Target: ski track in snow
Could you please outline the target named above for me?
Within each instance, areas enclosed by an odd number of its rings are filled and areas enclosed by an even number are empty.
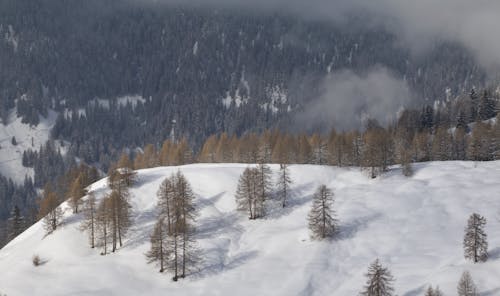
[[[45,236],[41,223],[35,224],[0,251],[0,292],[10,295],[304,295],[357,295],[365,284],[368,265],[378,258],[390,269],[395,278],[395,293],[404,296],[422,295],[429,284],[438,285],[445,295],[455,295],[457,283],[463,270],[469,270],[482,295],[500,295],[500,198],[500,161],[480,163],[468,162],[434,162],[415,165],[415,175],[409,179],[401,175],[401,170],[396,167],[377,179],[370,179],[358,169],[307,165],[293,165],[289,167],[294,182],[289,205],[283,210],[277,203],[263,220],[248,221],[246,213],[237,212],[234,197],[239,177],[247,164],[201,164],[139,170],[138,181],[131,189],[134,222],[122,247],[116,253],[101,257],[99,249],[90,249],[86,234],[78,230],[81,214],[74,215],[65,203],[65,222],[53,235]],[[181,169],[193,187],[199,212],[197,219],[197,236],[203,260],[196,271],[184,280],[172,283],[170,274],[160,274],[155,264],[147,264],[145,254],[149,248],[149,237],[156,219],[156,192],[163,179]],[[307,216],[315,188],[323,183],[334,189],[336,210],[339,226],[336,238],[324,241],[311,241],[307,227]],[[462,243],[466,220],[473,211],[486,217],[490,258],[486,263],[474,264],[464,261]],[[99,199],[108,191],[105,178],[90,186]],[[31,261],[33,254],[39,254],[45,263],[35,268]],[[273,173],[277,172],[280,166],[272,165]]]

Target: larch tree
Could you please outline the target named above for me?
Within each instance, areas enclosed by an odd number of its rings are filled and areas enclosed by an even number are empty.
[[[392,284],[394,279],[390,272],[388,268],[384,267],[380,264],[379,259],[376,259],[369,267],[368,272],[365,276],[368,278],[365,286],[363,290],[359,295],[366,296],[392,296],[394,291]]]
[[[159,216],[155,228],[151,237],[151,249],[146,255],[149,262],[159,262],[160,266],[160,272],[166,269],[173,273],[173,280],[175,281],[188,275],[188,272],[194,268],[199,260],[196,244],[194,237],[195,229],[195,220],[197,213],[194,203],[195,197],[189,182],[180,171],[163,181],[157,193],[158,197]]]
[[[159,153],[159,164],[163,166],[165,166],[169,165],[169,156],[171,152],[173,146],[172,142],[168,139],[163,142],[163,143]]]
[[[266,130],[261,136],[259,140],[259,151],[258,162],[261,163],[270,163],[272,160],[272,150],[271,135],[270,131]]]
[[[308,215],[308,220],[309,228],[311,232],[311,238],[316,239],[323,239],[328,237],[332,237],[335,233],[337,229],[337,221],[333,207],[334,199],[334,195],[331,189],[327,188],[325,185],[321,185],[317,190],[313,196],[313,203],[310,211]]]
[[[83,210],[84,218],[79,228],[83,231],[88,231],[89,241],[91,248],[95,248],[96,237],[97,215],[97,207],[95,194],[92,192],[90,192],[87,197],[83,204]]]
[[[96,229],[97,239],[96,241],[98,246],[102,247],[101,255],[107,255],[107,247],[109,243],[110,231],[109,232],[110,226],[110,202],[108,197],[104,197],[99,203],[96,213]]]
[[[117,163],[116,168],[114,173],[119,174],[115,177],[117,177],[122,180],[125,184],[125,186],[129,187],[132,186],[136,179],[136,173],[133,169],[133,165],[132,162],[129,157],[127,153],[123,153]]]
[[[121,168],[111,169],[108,179],[108,183],[112,191],[108,198],[110,201],[110,216],[111,222],[110,227],[113,247],[112,252],[116,251],[116,246],[118,242],[120,247],[123,245],[122,240],[131,224],[131,215],[130,194],[128,188],[135,180],[135,173],[128,173]]]
[[[434,293],[434,288],[433,290],[432,286],[429,286],[424,295],[425,296],[432,296],[436,295]]]
[[[262,217],[264,213],[262,211],[264,208],[263,200],[259,198],[259,187],[258,189],[259,170],[256,168],[246,168],[240,177],[238,184],[237,191],[235,196],[238,210],[243,211],[248,211],[249,219],[253,220]]]
[[[122,240],[125,236],[131,224],[131,206],[129,200],[129,195],[127,190],[113,190],[107,198],[109,199],[110,211],[109,210],[110,227],[112,242],[112,252],[115,252],[119,243],[120,248],[123,244]]]
[[[8,220],[8,233],[7,231],[8,239],[9,241],[13,239],[19,235],[21,233],[22,233],[25,228],[25,222],[24,218],[21,213],[19,208],[16,204],[12,210],[10,214],[10,216]]]
[[[69,194],[69,202],[73,210],[73,213],[78,213],[78,210],[81,203],[81,198],[85,196],[87,193],[86,186],[83,173],[82,175],[81,173],[71,184]]]
[[[313,134],[310,140],[310,144],[312,151],[312,163],[315,164],[322,165],[327,163],[328,161],[328,148],[326,142],[320,135],[316,134]]]
[[[40,201],[39,218],[43,219],[43,224],[47,234],[51,233],[57,229],[61,222],[63,214],[62,209],[59,207],[60,203],[56,193],[53,191],[50,185],[47,185],[44,187],[42,199]]]
[[[265,214],[265,204],[269,199],[271,195],[272,185],[272,172],[269,166],[263,163],[259,163],[256,169],[257,171],[257,183],[258,197],[257,195],[258,201],[255,208],[259,211],[263,217]]]
[[[288,166],[286,163],[282,163],[281,165],[280,163],[280,168],[278,176],[276,185],[277,185],[278,192],[277,190],[278,196],[278,198],[281,202],[283,208],[286,207],[290,193],[290,187],[292,183],[292,182],[289,171]]]
[[[168,261],[170,257],[168,245],[168,227],[165,221],[166,218],[160,214],[156,223],[152,234],[150,239],[151,245],[150,250],[146,254],[147,260],[148,258],[148,263],[158,262],[160,266],[159,272],[163,272],[168,264]]]
[[[458,296],[479,296],[476,286],[469,272],[468,271],[464,271],[458,284],[457,288],[457,292]]]
[[[443,296],[443,294],[439,288],[439,286],[437,286],[434,290],[432,286],[429,286],[427,290],[426,291],[424,296]]]
[[[158,204],[160,211],[160,215],[163,219],[166,224],[166,230],[169,234],[172,230],[171,224],[173,226],[175,199],[175,186],[174,188],[175,175],[172,175],[172,177],[164,179],[159,188],[157,192]]]
[[[218,154],[217,151],[219,150],[218,143],[218,139],[216,135],[212,135],[206,139],[201,149],[198,157],[198,161],[204,163],[215,163],[217,158],[218,158]]]
[[[390,135],[382,128],[377,125],[368,129],[363,136],[364,144],[362,156],[362,162],[364,167],[368,168],[371,178],[374,178],[381,174],[384,170],[385,171],[388,165],[388,156],[390,149]]]
[[[475,263],[482,262],[486,261],[488,257],[488,251],[487,235],[485,232],[484,228],[486,224],[486,219],[478,214],[474,213],[469,217],[465,232],[463,244],[464,250],[464,257],[469,260]]]
[[[195,265],[198,260],[197,258],[196,249],[194,238],[195,229],[194,225],[197,213],[194,203],[194,199],[195,197],[190,184],[182,173],[178,171],[175,182],[176,190],[176,226],[175,224],[176,232],[181,236],[180,244],[182,260],[180,277],[184,278],[189,270]]]

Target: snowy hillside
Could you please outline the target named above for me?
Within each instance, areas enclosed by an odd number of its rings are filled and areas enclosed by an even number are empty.
[[[46,143],[49,138],[50,132],[56,121],[57,113],[51,110],[46,118],[40,116],[40,122],[36,127],[22,123],[22,118],[17,116],[15,110],[12,110],[9,115],[8,120],[5,125],[0,123],[0,174],[11,179],[15,182],[21,184],[24,180],[25,176],[29,176],[33,177],[33,168],[22,167],[22,158],[23,152],[29,149],[38,150],[40,146]],[[12,144],[12,137],[15,137],[17,145]]]
[[[405,178],[397,168],[377,179],[369,179],[357,169],[352,169],[302,165],[291,166],[294,196],[289,207],[284,209],[274,208],[266,219],[249,221],[245,214],[236,212],[234,196],[239,176],[246,166],[238,164],[194,165],[148,169],[139,172],[137,184],[131,189],[134,212],[134,224],[123,247],[117,253],[104,256],[89,248],[86,234],[77,230],[81,217],[66,209],[64,225],[46,238],[40,223],[34,225],[0,251],[0,291],[9,295],[289,295],[356,295],[364,285],[367,267],[377,256],[395,277],[394,287],[398,295],[422,295],[429,284],[439,285],[445,295],[456,295],[456,285],[463,271],[469,270],[482,295],[500,295],[500,198],[500,162],[477,163],[469,162],[436,162],[416,165],[414,177]],[[162,180],[178,169],[182,170],[193,186],[200,211],[197,236],[204,260],[199,272],[179,282],[172,282],[170,274],[160,274],[157,267],[146,263],[145,254],[149,248],[149,237],[155,221],[156,192]],[[306,219],[311,203],[311,196],[318,185],[323,183],[334,188],[340,231],[336,240],[324,242],[310,241]],[[489,236],[490,258],[488,262],[475,265],[464,260],[462,245],[464,230],[469,214],[477,212],[488,219],[486,230]],[[105,179],[91,186],[99,198],[108,191]],[[31,257],[36,253],[46,262],[37,268],[33,266]],[[276,173],[279,166],[271,166]]]

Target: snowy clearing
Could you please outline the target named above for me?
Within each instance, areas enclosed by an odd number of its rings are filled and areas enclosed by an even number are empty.
[[[45,144],[49,138],[51,129],[54,125],[58,114],[50,109],[47,118],[40,116],[40,123],[35,127],[22,123],[22,118],[18,117],[13,109],[10,114],[6,125],[0,123],[0,174],[11,179],[17,183],[23,183],[25,176],[29,176],[33,177],[33,168],[22,167],[22,156],[24,151],[30,149],[34,150],[39,150],[40,146]],[[17,145],[11,144],[12,136],[16,138]]]
[[[434,162],[416,165],[414,177],[405,178],[397,167],[378,179],[370,179],[357,169],[301,165],[290,166],[294,195],[288,208],[273,207],[266,219],[249,221],[244,213],[236,212],[234,196],[239,176],[247,165],[239,164],[200,164],[177,167],[163,167],[139,171],[137,184],[131,189],[134,212],[134,223],[123,247],[114,254],[101,256],[98,249],[90,249],[86,234],[78,230],[80,217],[66,208],[64,226],[45,238],[41,223],[35,224],[0,251],[0,291],[9,295],[285,295],[357,295],[365,284],[368,265],[378,257],[391,271],[395,278],[395,292],[399,295],[422,295],[429,284],[439,285],[445,295],[455,295],[457,282],[464,270],[469,270],[482,295],[500,295],[500,224],[499,220],[500,162]],[[171,274],[159,274],[156,265],[146,263],[145,254],[149,248],[149,237],[155,221],[156,192],[162,180],[180,168],[192,184],[200,211],[197,236],[204,260],[198,272],[179,282],[171,282]],[[322,182],[334,189],[340,231],[335,241],[310,241],[306,220],[313,192]],[[464,230],[468,217],[475,211],[488,219],[486,230],[489,236],[490,258],[486,263],[474,264],[464,261],[462,245]],[[91,186],[99,198],[108,191],[105,178]],[[31,260],[36,253],[46,262],[35,268]],[[272,169],[276,173],[279,167],[273,164]]]

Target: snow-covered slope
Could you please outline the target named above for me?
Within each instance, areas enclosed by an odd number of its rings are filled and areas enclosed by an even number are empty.
[[[404,178],[397,168],[378,179],[369,179],[357,169],[351,169],[315,166],[290,166],[294,184],[292,204],[289,208],[273,210],[265,220],[249,221],[245,215],[235,211],[234,195],[239,175],[246,166],[237,164],[201,165],[147,169],[139,172],[139,182],[132,188],[134,213],[134,224],[123,248],[113,255],[99,256],[99,250],[89,249],[86,234],[77,230],[81,217],[66,210],[64,226],[46,238],[39,222],[0,251],[0,291],[9,295],[287,295],[356,295],[365,283],[364,275],[369,264],[377,257],[390,268],[396,280],[394,284],[398,295],[422,295],[428,284],[439,285],[446,295],[455,295],[457,281],[464,270],[469,270],[483,295],[500,295],[500,223],[498,219],[500,207],[500,162],[477,163],[469,162],[437,162],[416,165],[414,177]],[[156,191],[161,181],[178,169],[182,170],[191,183],[197,196],[200,213],[198,220],[198,237],[204,260],[199,272],[179,282],[172,282],[170,274],[160,274],[156,266],[147,264],[144,254],[149,249],[149,238],[155,219]],[[335,189],[337,212],[341,230],[336,240],[319,242],[310,240],[306,220],[314,190],[322,182]],[[469,215],[476,211],[488,219],[487,229],[490,247],[490,258],[488,262],[475,265],[464,261],[462,246],[464,227]],[[92,186],[99,197],[107,191],[106,181],[102,180]],[[33,267],[31,260],[35,253],[47,262],[39,267]]]
[[[56,121],[57,113],[51,110],[46,118],[40,116],[40,123],[35,127],[22,123],[22,119],[16,115],[15,109],[9,113],[8,121],[4,124],[0,123],[0,174],[12,179],[15,183],[23,183],[25,176],[29,176],[33,177],[33,169],[22,166],[22,156],[24,151],[29,149],[36,150],[49,139],[50,131]],[[12,144],[12,137],[16,137],[17,145]]]

